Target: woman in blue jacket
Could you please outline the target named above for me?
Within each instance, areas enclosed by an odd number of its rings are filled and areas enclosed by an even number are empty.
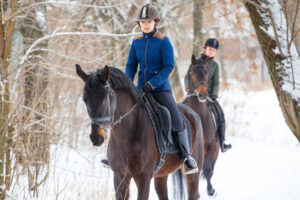
[[[138,83],[137,87],[142,89],[144,92],[148,92],[162,105],[168,108],[170,112],[172,120],[172,125],[182,154],[184,159],[185,168],[185,174],[197,173],[198,167],[196,161],[191,156],[189,152],[189,148],[187,132],[173,96],[170,83],[168,79],[174,67],[174,63],[173,48],[168,38],[157,32],[156,25],[160,20],[159,12],[156,8],[149,4],[145,4],[141,9],[137,21],[137,22],[144,33],[134,38],[130,50],[125,72],[127,76],[133,81],[139,65],[138,79]]]

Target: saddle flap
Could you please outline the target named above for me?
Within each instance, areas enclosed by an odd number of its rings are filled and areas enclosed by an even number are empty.
[[[209,109],[213,119],[215,127],[215,130],[216,132],[219,126],[220,118],[218,114],[218,111],[214,102],[208,101],[207,102],[208,109]]]
[[[171,120],[171,116],[169,110],[164,106],[163,106],[156,101],[151,94],[147,93],[146,94],[145,96],[147,101],[148,102],[151,109],[149,111],[153,113],[153,117],[157,119],[153,122],[157,123],[157,128],[158,126],[159,130],[163,135],[164,139],[168,139],[166,138],[169,132],[171,132],[172,125]]]

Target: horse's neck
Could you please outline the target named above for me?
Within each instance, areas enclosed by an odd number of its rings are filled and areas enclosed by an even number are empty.
[[[149,124],[151,127],[151,123],[146,112],[131,96],[127,91],[123,90],[115,90],[117,97],[117,102],[116,109],[114,115],[114,119],[116,123],[117,123],[121,116],[122,120],[117,124],[113,127],[111,132],[112,136],[110,140],[113,140],[113,143],[116,144],[121,141],[128,145],[124,149],[137,145],[143,144],[143,148],[149,148],[149,145],[155,144],[154,134],[150,134],[153,129],[149,128]],[[143,150],[138,148],[134,151],[141,151]]]
[[[209,112],[208,107],[206,102],[200,102],[198,98],[195,95],[194,97],[190,97],[188,100],[190,105],[191,105],[199,112],[197,112],[200,116],[201,118],[206,116]]]
[[[122,89],[120,89],[115,91],[117,95],[117,102],[116,109],[114,115],[115,120],[117,120],[122,116],[131,110],[136,103],[133,99],[128,92]],[[133,113],[136,109],[140,109],[138,108],[136,108],[132,111]]]

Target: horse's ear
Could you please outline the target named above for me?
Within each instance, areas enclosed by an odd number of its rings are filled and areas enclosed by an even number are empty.
[[[76,72],[79,77],[80,77],[85,83],[88,77],[88,75],[84,72],[79,64],[75,64],[76,68]]]
[[[105,81],[109,82],[110,80],[110,71],[108,66],[106,65],[105,65],[104,69],[104,73],[103,71],[104,75]]]
[[[193,53],[191,60],[192,65],[195,65],[196,63],[196,58]]]

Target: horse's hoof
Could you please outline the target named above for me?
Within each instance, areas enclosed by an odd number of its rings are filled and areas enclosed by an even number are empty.
[[[212,188],[211,190],[207,190],[207,192],[210,198],[215,198],[217,195],[216,191],[214,191],[216,190]]]

